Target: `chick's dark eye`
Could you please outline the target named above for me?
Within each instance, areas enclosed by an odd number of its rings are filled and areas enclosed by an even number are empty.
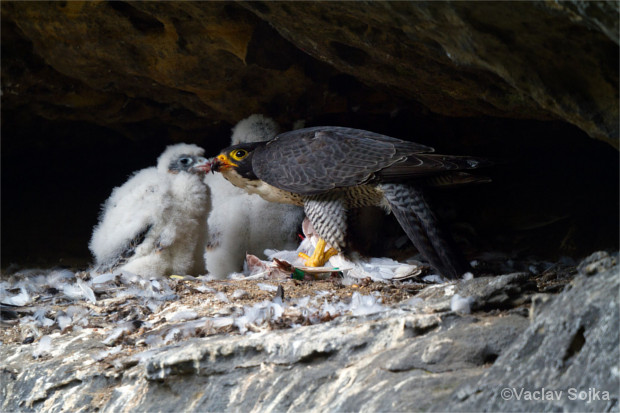
[[[191,159],[189,158],[181,158],[180,161],[181,164],[184,165],[189,165],[191,163]]]

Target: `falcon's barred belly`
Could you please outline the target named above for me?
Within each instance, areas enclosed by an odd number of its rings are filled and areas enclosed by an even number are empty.
[[[220,172],[232,183],[269,201],[302,205],[308,218],[321,238],[337,251],[342,252],[346,246],[347,214],[348,209],[369,206],[381,206],[392,211],[400,224],[417,249],[443,277],[455,278],[467,271],[468,265],[452,244],[450,237],[442,231],[434,215],[426,203],[422,188],[426,185],[447,185],[471,182],[479,179],[461,171],[479,167],[487,162],[479,158],[433,154],[434,148],[367,131],[342,127],[314,127],[282,133],[269,141],[235,145],[225,149],[212,161],[211,170]],[[316,266],[324,263],[322,244],[307,264]]]

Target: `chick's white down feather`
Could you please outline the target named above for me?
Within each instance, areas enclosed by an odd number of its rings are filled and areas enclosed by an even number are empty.
[[[206,273],[204,258],[207,233],[206,221],[210,207],[209,190],[203,180],[203,175],[184,171],[173,173],[169,171],[170,163],[184,155],[202,156],[204,151],[196,145],[179,144],[169,146],[158,159],[158,165],[138,171],[123,185],[114,189],[110,197],[104,204],[98,225],[94,229],[89,247],[95,258],[95,269],[101,271],[122,270],[149,277],[155,277],[173,274],[184,274],[197,275]],[[141,233],[145,238],[140,242]]]
[[[224,278],[231,274],[242,270],[246,253],[264,257],[264,249],[294,250],[298,245],[297,233],[304,216],[302,208],[290,205],[271,203],[264,200],[257,195],[251,195],[227,181],[219,174],[208,174],[206,180],[211,189],[213,208],[208,220],[209,234],[209,247],[206,254],[207,268],[210,274],[218,278]],[[269,140],[276,136],[279,128],[275,121],[262,115],[255,114],[241,121],[232,129],[231,144]]]

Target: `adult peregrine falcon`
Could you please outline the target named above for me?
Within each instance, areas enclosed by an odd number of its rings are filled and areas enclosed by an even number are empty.
[[[322,126],[296,130],[280,134],[270,141],[234,145],[223,150],[211,163],[211,171],[219,171],[227,180],[251,193],[256,193],[268,201],[301,205],[321,239],[306,265],[321,266],[331,255],[344,250],[348,209],[369,206],[381,206],[391,211],[417,249],[440,274],[454,279],[468,270],[467,263],[453,246],[450,237],[442,231],[434,215],[425,201],[422,188],[431,181],[467,182],[471,176],[459,171],[477,168],[486,162],[478,158],[433,154],[434,148],[359,129]],[[325,240],[331,248],[325,253]]]

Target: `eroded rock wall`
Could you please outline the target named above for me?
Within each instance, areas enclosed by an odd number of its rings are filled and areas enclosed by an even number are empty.
[[[618,125],[618,21],[618,4],[611,2],[575,3],[527,2],[375,2],[357,3],[355,8],[345,2],[254,2],[244,3],[210,2],[3,2],[4,36],[17,36],[32,44],[32,53],[39,64],[37,77],[50,77],[51,84],[34,91],[32,75],[15,70],[3,75],[3,87],[11,107],[22,99],[50,105],[41,114],[90,120],[102,124],[124,123],[157,116],[182,129],[189,129],[193,122],[223,120],[233,123],[251,113],[269,110],[280,122],[311,118],[321,112],[342,110],[350,91],[343,93],[330,85],[341,72],[381,93],[386,92],[446,116],[489,116],[524,119],[562,119],[583,129],[591,136],[617,145]],[[367,99],[377,92],[362,91]],[[64,88],[52,87],[58,81]]]

